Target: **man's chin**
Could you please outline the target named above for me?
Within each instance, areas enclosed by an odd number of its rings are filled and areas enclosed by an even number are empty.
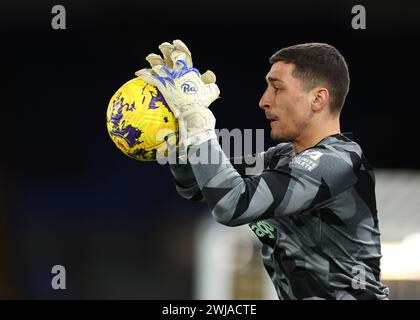
[[[276,142],[290,142],[291,140],[290,138],[286,137],[285,136],[278,133],[274,133],[272,129],[270,135],[272,140]]]

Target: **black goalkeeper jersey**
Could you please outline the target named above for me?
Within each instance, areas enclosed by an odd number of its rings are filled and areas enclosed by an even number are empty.
[[[262,243],[262,256],[265,267],[272,280],[280,299],[388,299],[388,288],[380,282],[380,243],[375,194],[375,181],[373,172],[365,158],[359,145],[342,134],[336,134],[325,138],[315,146],[296,154],[291,143],[281,143],[256,157],[258,163],[262,163],[261,172],[246,174],[249,167],[243,163],[237,165],[226,158],[218,142],[211,140],[190,150],[188,164],[171,164],[171,170],[175,178],[178,193],[186,198],[194,200],[204,199],[216,220],[224,225],[233,226],[248,224]],[[206,153],[210,163],[196,161],[200,154]]]

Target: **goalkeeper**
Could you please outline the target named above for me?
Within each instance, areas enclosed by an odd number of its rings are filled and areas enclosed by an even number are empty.
[[[388,288],[380,282],[380,237],[376,207],[374,175],[359,145],[340,132],[339,118],[349,87],[349,75],[347,65],[341,54],[331,45],[320,43],[301,44],[285,48],[275,53],[270,59],[271,68],[266,76],[267,87],[258,104],[271,126],[271,138],[279,143],[256,157],[263,164],[261,172],[248,176],[246,165],[233,166],[222,151],[215,133],[215,119],[208,107],[219,95],[215,74],[210,71],[203,74],[193,67],[190,52],[183,42],[176,40],[172,44],[164,43],[159,47],[163,56],[152,54],[146,57],[152,68],[139,70],[136,74],[159,89],[178,120],[183,150],[187,150],[188,161],[180,161],[170,165],[178,193],[189,200],[205,200],[217,221],[228,226],[248,224],[262,242],[262,260],[280,299],[388,299]]]

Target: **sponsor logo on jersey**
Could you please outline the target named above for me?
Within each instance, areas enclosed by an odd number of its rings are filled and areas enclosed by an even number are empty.
[[[258,237],[262,237],[267,236],[271,239],[273,239],[275,238],[274,233],[274,227],[271,226],[268,222],[264,221],[258,221],[258,222],[251,224],[251,228]]]
[[[290,162],[290,164],[300,166],[309,171],[311,171],[317,167],[319,163],[319,159],[323,154],[322,152],[314,150],[308,150],[306,151],[305,151],[301,154],[294,157]]]

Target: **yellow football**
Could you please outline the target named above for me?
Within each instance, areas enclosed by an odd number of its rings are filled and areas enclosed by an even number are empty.
[[[112,96],[108,105],[106,120],[108,133],[115,144],[123,153],[132,158],[142,161],[151,161],[168,156],[169,152],[177,148],[178,142],[178,122],[162,95],[157,88],[147,83],[138,77],[127,82],[119,88],[117,92]]]

